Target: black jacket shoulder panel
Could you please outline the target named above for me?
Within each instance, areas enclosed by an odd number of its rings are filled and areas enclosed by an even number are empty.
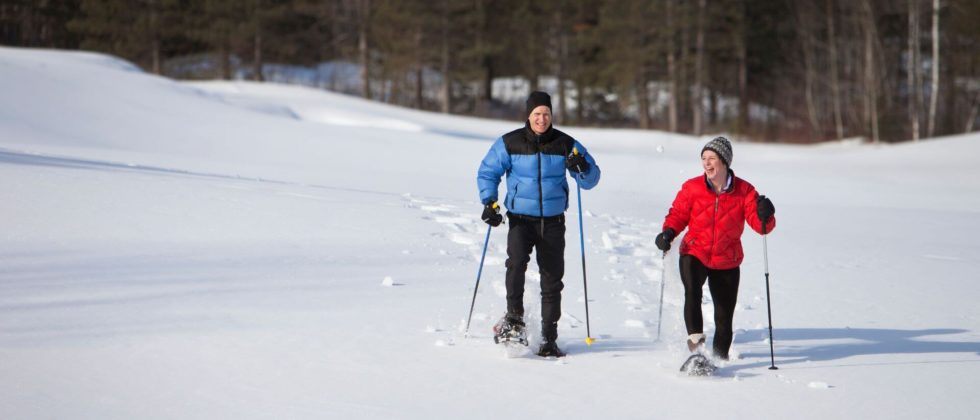
[[[520,128],[512,131],[502,136],[508,154],[513,155],[526,155],[538,153],[534,143],[527,139],[526,128]]]
[[[525,127],[510,132],[502,136],[507,152],[512,155],[528,155],[540,152],[544,154],[567,156],[571,151],[574,146],[574,139],[562,132],[553,128],[540,137],[541,144],[539,149],[537,136],[532,133],[529,128]]]
[[[554,133],[551,139],[543,144],[542,152],[546,154],[566,156],[570,155],[575,143],[574,139],[563,132],[555,129],[551,129]]]

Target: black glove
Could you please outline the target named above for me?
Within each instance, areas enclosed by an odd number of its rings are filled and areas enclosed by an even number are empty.
[[[759,195],[756,200],[757,204],[757,214],[760,220],[767,224],[769,219],[774,215],[775,209],[773,203],[767,198],[763,195]]]
[[[568,156],[566,160],[566,168],[571,171],[577,173],[583,173],[589,171],[590,165],[582,154],[575,153]]]
[[[661,251],[666,252],[670,250],[672,240],[676,237],[676,232],[671,228],[666,228],[662,233],[658,234],[655,240],[655,243],[658,249],[663,250]]]
[[[485,205],[482,215],[482,220],[489,225],[493,227],[499,226],[503,222],[503,217],[500,213],[499,207],[496,202],[492,202]]]

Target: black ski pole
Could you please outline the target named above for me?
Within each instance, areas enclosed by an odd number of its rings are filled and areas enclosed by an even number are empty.
[[[584,234],[581,197],[581,187],[576,180],[577,191],[579,224],[580,226],[580,240],[582,261],[583,281],[583,285],[585,305],[585,309],[587,332],[587,337],[585,341],[588,346],[591,346],[595,340],[591,336],[589,320],[588,297],[587,287],[586,266],[584,239]],[[576,155],[578,154],[577,148],[573,148],[573,154]],[[580,171],[579,171],[580,176],[583,176]]]
[[[487,232],[484,245],[479,267],[470,308],[464,333],[464,337],[468,336],[468,332],[474,308],[476,298],[481,276],[488,245],[490,234],[493,226],[488,226]]]
[[[768,370],[776,370],[779,368],[775,366],[774,359],[774,348],[772,330],[773,330],[772,326],[771,303],[769,283],[769,274],[767,253],[766,228],[769,218],[763,221],[762,229],[764,252],[764,260],[765,276],[767,300],[768,321],[771,361],[771,365]]]
[[[667,251],[665,251],[662,254],[661,286],[660,290],[658,323],[657,336],[656,341],[659,341],[661,336],[662,312],[663,307],[664,291],[666,279],[665,277],[666,271],[666,263],[665,259]]]

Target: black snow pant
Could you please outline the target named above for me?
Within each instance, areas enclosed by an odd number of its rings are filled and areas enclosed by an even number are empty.
[[[703,333],[703,321],[701,307],[703,285],[707,279],[714,307],[715,332],[712,345],[715,355],[727,360],[733,337],[733,318],[735,309],[740,278],[740,267],[724,270],[716,270],[705,267],[696,257],[689,255],[682,255],[679,260],[681,278],[685,289],[684,316],[688,334]]]
[[[536,259],[540,275],[542,335],[546,341],[554,341],[557,337],[557,323],[561,315],[561,293],[563,289],[565,234],[565,222],[564,215],[543,218],[531,217],[508,213],[510,225],[508,233],[506,271],[507,313],[524,315],[523,297],[525,286],[525,275],[530,259],[532,248],[536,249]]]

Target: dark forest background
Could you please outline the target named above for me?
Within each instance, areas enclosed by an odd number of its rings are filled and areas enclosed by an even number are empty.
[[[404,106],[450,113],[512,119],[523,119],[523,96],[532,88],[551,92],[558,124],[613,127],[634,127],[697,134],[723,131],[758,141],[811,142],[855,137],[891,142],[970,132],[980,125],[980,0],[428,0],[0,0],[0,44],[10,46],[92,50],[119,55],[154,73],[182,79],[245,79],[302,83]]]

